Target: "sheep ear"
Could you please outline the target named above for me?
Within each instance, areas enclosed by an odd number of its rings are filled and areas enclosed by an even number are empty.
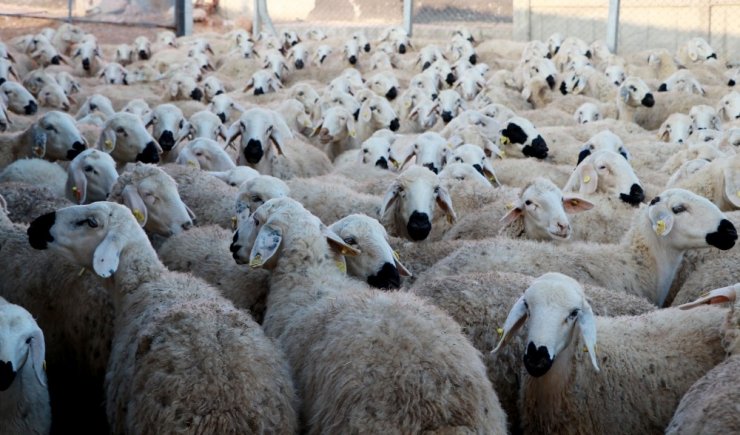
[[[453,207],[451,198],[447,190],[442,186],[440,186],[436,195],[436,202],[439,207],[445,212],[447,216],[447,220],[450,224],[454,223],[457,219],[457,217]]]
[[[179,87],[177,83],[173,82],[169,84],[169,89],[168,87],[169,92],[169,96],[172,98],[176,98],[179,92]]]
[[[41,386],[47,387],[45,371],[45,343],[43,333],[41,329],[37,329],[32,335],[32,338],[30,346],[29,355],[36,378]]]
[[[253,268],[263,267],[268,269],[274,267],[277,260],[277,252],[282,242],[282,232],[280,228],[265,224],[258,233],[251,251],[249,265]]]
[[[665,206],[658,204],[650,207],[648,214],[653,229],[658,236],[664,236],[669,234],[672,228],[674,221],[673,214],[668,211]]]
[[[354,118],[351,115],[347,117],[347,126],[348,134],[352,137],[356,137],[356,127]]]
[[[584,307],[581,311],[578,318],[578,323],[581,335],[582,338],[590,356],[591,361],[594,368],[597,372],[600,371],[598,366],[595,352],[596,340],[597,339],[596,332],[596,328],[594,315],[590,305],[586,302]]]
[[[736,284],[729,286],[712,290],[696,300],[692,302],[680,305],[678,309],[685,310],[693,308],[701,305],[710,304],[731,303],[736,301],[738,293],[740,290],[740,284]]]
[[[311,136],[316,136],[320,131],[323,126],[323,120],[319,120],[319,121],[314,128],[311,134]]]
[[[394,182],[388,190],[385,195],[383,200],[383,204],[380,211],[380,216],[383,217],[388,213],[400,194],[401,187],[398,182]]]
[[[107,278],[112,276],[118,268],[119,262],[119,258],[122,248],[123,243],[115,228],[110,228],[104,240],[99,244],[94,253],[93,260],[93,269],[100,277]]]
[[[153,111],[148,112],[150,113],[145,114],[142,118],[142,120],[146,128],[150,127],[153,123],[155,118],[155,115]]]
[[[516,220],[523,216],[523,208],[521,204],[515,206],[500,219],[500,222],[502,222],[504,227],[509,225]]]
[[[136,187],[132,185],[127,185],[122,192],[123,203],[132,211],[132,213],[141,227],[145,226],[148,216],[147,207],[140,195]]]
[[[692,87],[695,92],[702,95],[705,95],[705,91],[701,85],[697,80],[693,79],[694,80],[691,80]]]
[[[696,50],[689,48],[688,52],[690,60],[693,62],[696,62],[698,58],[698,54],[696,51]]]
[[[86,199],[87,178],[85,176],[80,164],[77,162],[69,167],[69,174],[66,185],[66,191],[74,200],[76,204],[84,204]]]
[[[579,177],[578,183],[580,184],[579,192],[583,194],[591,194],[595,192],[598,184],[598,176],[593,164],[592,162],[584,163],[582,162],[580,166],[580,170],[576,170],[573,175]]]
[[[400,166],[399,165],[399,169],[404,167],[412,158],[416,156],[416,149],[417,145],[414,145],[411,150],[404,159]]]
[[[621,86],[619,90],[619,96],[625,104],[629,101],[630,97],[630,93],[629,89],[625,86]]]
[[[483,166],[483,170],[484,174],[489,181],[492,185],[494,184],[501,187],[501,184],[497,178],[493,167],[489,159],[484,159]]]
[[[511,309],[504,324],[502,334],[498,344],[491,353],[495,353],[499,351],[499,349],[509,341],[512,335],[522,327],[526,320],[528,315],[527,309],[523,294],[515,303]]]
[[[418,105],[413,108],[413,110],[409,113],[408,117],[409,119],[413,119],[417,117],[418,117],[419,105]]]
[[[393,252],[394,262],[399,272],[399,275],[402,276],[409,277],[413,276],[411,272],[400,262],[400,258],[397,252],[394,250]]]
[[[243,88],[243,92],[247,92],[254,87],[254,80],[252,77],[247,83],[244,89]]]
[[[116,143],[116,135],[112,128],[108,125],[106,125],[101,133],[97,143],[97,148],[104,152],[109,154],[115,149]]]
[[[563,206],[566,213],[573,214],[585,211],[592,209],[595,205],[589,201],[581,198],[575,197],[566,197],[564,196],[562,200]]]
[[[669,123],[665,122],[660,126],[660,128],[658,132],[658,137],[661,141],[666,142],[668,142],[670,137],[670,133],[668,129],[668,124]]]
[[[242,124],[240,120],[235,121],[232,125],[228,128],[226,136],[226,147],[230,146],[235,139],[242,135],[243,131],[242,130]]]
[[[366,101],[362,106],[360,110],[360,113],[359,117],[362,121],[366,123],[370,121],[372,117],[372,113],[370,107],[370,102]]]
[[[322,224],[321,229],[322,233],[326,238],[328,243],[331,248],[339,253],[344,256],[357,256],[361,254],[361,251],[348,245],[344,240],[329,228]]]
[[[293,135],[289,127],[284,120],[280,114],[276,113],[273,116],[273,128],[270,137],[278,152],[281,156],[283,153],[283,144],[285,144],[287,140],[292,139]]]
[[[45,155],[48,136],[36,123],[32,127],[32,151],[36,157],[41,158]]]
[[[740,208],[740,172],[731,170],[731,168],[725,168],[723,172],[724,178],[725,194],[728,201],[736,207]]]

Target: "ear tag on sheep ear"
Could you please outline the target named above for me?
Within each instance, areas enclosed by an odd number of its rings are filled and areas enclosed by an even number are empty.
[[[500,135],[500,143],[504,145],[508,145],[510,143],[510,139],[507,137],[502,135],[501,137]]]
[[[583,183],[587,184],[591,181],[591,177],[587,175],[583,177]]]
[[[504,329],[499,327],[499,328],[496,329],[497,334],[498,332],[499,339],[499,341],[502,337],[503,339]]]
[[[354,130],[349,130],[349,136],[353,138],[356,137],[356,131]]]
[[[112,140],[108,139],[107,138],[104,142],[104,144],[106,151],[111,151],[113,148],[113,144]]]
[[[406,101],[405,100],[404,105],[405,108],[409,108],[411,106],[411,102],[410,101]]]
[[[261,254],[256,254],[254,258],[250,261],[249,266],[252,268],[257,268],[261,266],[262,266],[263,262],[262,259]]]
[[[588,349],[585,345],[582,349],[583,354],[584,353],[588,353]],[[596,353],[598,349],[598,345],[595,345],[594,348],[594,352]]]
[[[658,236],[662,236],[665,232],[666,228],[666,222],[662,219],[661,219],[656,222],[655,227],[655,231]]]
[[[499,150],[497,154],[499,158],[504,159],[506,156],[506,154],[504,150]]]
[[[739,197],[740,197],[740,191],[739,189],[736,193],[736,196]]]
[[[72,191],[74,196],[78,203],[80,202],[82,194],[81,193],[77,187],[78,186],[72,186]]]
[[[393,164],[394,168],[398,169],[400,167],[400,163],[394,159],[392,161],[392,166]],[[739,193],[740,195],[740,192]]]
[[[307,128],[312,127],[312,124],[310,120],[305,120],[303,123],[304,128]]]
[[[133,209],[132,213],[136,219],[139,224],[143,223],[145,218],[145,217],[142,211],[138,209]]]
[[[187,166],[188,166],[192,167],[197,168],[198,166],[194,161],[190,160],[187,161]]]
[[[342,274],[346,274],[347,273],[347,269],[346,265],[344,261],[336,261],[335,264]]]
[[[236,230],[238,225],[236,224],[238,223],[236,215],[231,217],[231,222],[232,230]]]
[[[400,262],[400,257],[397,251],[393,250],[392,253],[393,256],[396,261]]]
[[[47,370],[46,360],[43,360],[42,365],[43,371],[46,372]]]
[[[508,210],[512,210],[514,208],[514,204],[510,202],[505,204],[505,208]]]
[[[84,268],[81,268],[78,274],[78,277],[80,277],[85,273],[86,269],[86,268],[82,267]]]

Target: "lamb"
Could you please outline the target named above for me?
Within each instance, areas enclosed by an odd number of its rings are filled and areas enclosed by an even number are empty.
[[[441,208],[450,224],[454,223],[457,217],[448,191],[440,185],[438,176],[424,167],[413,165],[400,174],[388,189],[382,202],[382,207],[380,211],[381,221],[391,235],[397,235],[415,241],[421,241],[426,239],[432,231],[435,204]]]
[[[37,158],[31,158],[29,159],[19,159],[7,166],[4,170],[0,171],[0,182],[14,182],[30,184],[35,186],[47,188],[57,196],[64,197],[64,185],[67,181],[67,173],[60,165]]]
[[[577,196],[565,195],[548,179],[538,177],[519,191],[513,199],[513,192],[500,197],[506,202],[505,206],[499,201],[489,204],[477,212],[464,217],[445,233],[444,240],[469,239],[482,239],[498,235],[513,238],[525,238],[533,240],[567,241],[571,238],[572,229],[568,215],[589,210],[594,207],[594,203]],[[487,219],[480,219],[483,215]]]
[[[715,160],[688,177],[678,182],[675,187],[686,189],[705,197],[718,206],[720,210],[727,211],[740,209],[740,153]]]
[[[56,111],[50,111],[42,116],[24,131],[19,133],[0,136],[0,169],[22,157],[44,157],[49,160],[69,160],[86,149],[86,142],[78,130],[73,118],[67,114]]]
[[[196,427],[198,431],[248,431],[252,428],[289,434],[296,430],[295,399],[288,369],[279,350],[274,347],[248,315],[236,309],[212,287],[190,276],[169,271],[162,265],[131,212],[121,205],[100,202],[88,205],[69,207],[38,218],[28,229],[29,241],[35,249],[51,249],[92,270],[103,278],[109,278],[116,314],[113,346],[106,379],[107,413],[114,432],[145,432],[164,427]],[[146,391],[159,391],[172,400],[166,405]],[[77,226],[75,222],[85,222],[85,227]],[[199,365],[193,361],[206,361]]]
[[[655,104],[655,100],[649,88],[645,82],[639,78],[634,76],[627,77],[618,90],[616,101],[618,113],[617,119],[629,122],[635,122],[636,109],[641,106],[652,108]]]
[[[481,431],[487,433],[502,433],[506,431],[506,418],[490,385],[477,352],[464,338],[457,324],[439,310],[406,293],[390,293],[372,290],[347,278],[337,267],[333,248],[348,255],[359,253],[307,212],[296,202],[286,197],[265,202],[238,230],[231,247],[237,262],[272,269],[264,326],[267,335],[281,343],[294,370],[298,389],[304,399],[302,417],[308,434],[327,432],[340,433],[371,430],[375,432],[438,432]],[[388,373],[394,373],[398,384],[406,386],[402,391],[379,380]],[[440,390],[437,386],[448,381],[462,388]],[[419,371],[426,377],[431,376],[431,382],[419,383]],[[406,348],[401,359],[397,351]],[[300,272],[294,267],[301,263]],[[354,385],[365,385],[361,390]]]
[[[98,201],[105,201],[118,178],[115,162],[112,157],[108,154],[96,149],[88,149],[81,153],[72,160],[68,168],[63,196],[77,204],[86,204]]]
[[[426,278],[479,271],[486,271],[492,268],[536,275],[544,270],[555,271],[566,271],[581,282],[608,287],[647,298],[659,306],[663,305],[686,250],[713,247],[726,251],[733,247],[737,238],[736,228],[719,209],[707,199],[682,189],[668,189],[652,200],[650,205],[641,207],[634,216],[632,226],[619,243],[602,245],[585,243],[571,243],[565,248],[533,241],[496,239],[494,244],[490,241],[469,243],[435,265]]]
[[[232,111],[236,110],[241,113],[245,112],[247,110],[231,96],[227,94],[221,94],[216,96],[208,103],[207,109],[214,114],[218,116],[222,123],[227,122],[232,119]]]
[[[682,69],[677,71],[660,84],[657,92],[664,92],[669,91],[691,93],[703,95],[705,94],[705,90],[690,70]]]
[[[71,104],[76,104],[76,101],[72,97],[68,97],[62,87],[55,82],[44,86],[39,92],[37,99],[39,105],[43,107],[49,107],[55,109],[61,109],[67,112],[71,109]]]
[[[145,125],[139,117],[133,114],[125,112],[118,112],[105,122],[98,141],[96,147],[104,152],[109,153],[118,164],[129,162],[140,161],[146,163],[158,163],[163,151],[146,129]]]
[[[453,276],[441,278],[420,286],[413,286],[407,290],[418,296],[423,297],[445,311],[459,323],[476,349],[486,353],[496,345],[510,306],[514,304],[523,290],[530,286],[535,277],[512,273],[492,272],[479,274]],[[507,347],[494,354],[484,358],[489,377],[506,413],[510,423],[510,432],[514,433],[521,432],[519,409],[517,404],[522,376],[518,375],[524,351],[520,338],[514,335]],[[584,286],[585,292],[593,308],[595,314],[607,316],[635,315],[655,310],[657,308],[644,299],[599,287]]]
[[[326,174],[331,169],[331,163],[325,154],[319,150],[294,138],[292,133],[281,116],[275,111],[259,108],[253,108],[243,113],[240,119],[229,127],[227,137],[227,144],[231,144],[236,138],[241,137],[238,150],[237,164],[249,166],[257,170],[262,174],[273,175],[279,178],[308,177]]]
[[[702,159],[693,159],[686,161],[674,172],[666,183],[666,187],[669,188],[676,187],[678,183],[682,181],[690,176],[702,168],[710,163],[708,160]]]
[[[191,99],[199,102],[203,97],[203,92],[197,85],[195,79],[183,73],[177,73],[169,81],[167,89],[168,89],[167,94],[170,100],[182,100]]]
[[[682,395],[693,383],[722,359],[719,327],[725,315],[722,309],[708,308],[693,312],[674,309],[658,310],[640,315],[611,318],[595,316],[581,286],[576,280],[559,273],[547,273],[534,280],[512,307],[504,324],[502,337],[494,351],[498,352],[523,325],[528,324],[523,361],[528,374],[523,377],[521,389],[521,422],[523,432],[634,433],[662,433]],[[593,368],[587,366],[584,345]],[[656,392],[656,385],[671,385]],[[582,412],[588,412],[589,418],[578,418]],[[661,337],[658,348],[654,337]]]
[[[738,295],[740,287],[737,283],[730,286],[713,290],[696,301],[679,308],[686,309],[705,304],[720,304],[726,302],[734,304],[729,313],[723,332],[723,344],[729,357],[707,373],[687,391],[677,408],[672,420],[666,429],[666,434],[705,433],[732,433],[740,429],[740,421],[735,413],[718,412],[725,403],[738,403],[736,375],[740,362],[738,355],[739,348],[737,340],[737,334],[740,323],[738,319]]]
[[[107,84],[124,85],[128,85],[128,72],[122,65],[112,62],[107,64],[102,68],[98,74],[98,78],[102,79],[101,81]]]
[[[192,227],[195,215],[183,202],[178,193],[178,186],[172,177],[159,167],[137,163],[134,167],[119,176],[112,188],[107,201],[120,203],[131,209],[133,215],[137,221],[147,232],[165,236],[177,234]]]
[[[252,89],[255,96],[262,95],[267,93],[279,91],[283,86],[283,85],[279,78],[275,76],[275,74],[268,70],[257,70],[252,75],[250,79],[244,87],[243,92],[247,92]]]
[[[97,124],[98,122],[93,120],[93,115],[99,115],[101,125],[110,117],[116,113],[110,100],[106,96],[99,94],[93,94],[88,97],[79,108],[75,118],[79,123],[89,123],[94,122]]]
[[[549,151],[546,143],[540,134],[531,122],[524,118],[515,116],[504,123],[500,132],[499,147],[505,152],[507,156],[515,156],[534,157],[539,159],[543,159],[547,157]]]
[[[44,334],[30,313],[20,306],[12,304],[0,296],[0,329],[3,333],[0,337],[0,362],[3,368],[0,377],[0,395],[4,405],[0,413],[0,423],[3,428],[3,433],[27,433],[48,434],[51,429],[51,410],[46,375]]]

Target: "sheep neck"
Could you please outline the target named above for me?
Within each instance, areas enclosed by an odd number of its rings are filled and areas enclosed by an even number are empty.
[[[18,375],[9,388],[5,391],[0,393],[0,421],[8,427],[22,428],[27,425],[19,422],[25,421],[31,423],[43,417],[35,412],[43,409],[42,402],[48,399],[44,393],[45,389],[39,384],[32,367],[30,360],[26,360]]]
[[[618,120],[626,122],[635,122],[635,118],[636,108],[632,107],[627,104],[619,97],[617,101],[618,115]]]
[[[119,297],[134,294],[141,284],[155,280],[163,273],[167,270],[159,259],[157,255],[143,231],[140,231],[140,236],[129,240],[122,250],[119,256],[119,265],[117,270],[113,276],[113,282],[117,291],[116,293]]]
[[[662,306],[673,282],[677,271],[683,259],[684,252],[673,248],[655,234],[647,218],[646,209],[640,219],[645,220],[644,224],[634,226],[629,237],[632,255],[636,262],[638,269],[638,274],[648,281],[652,278],[651,294],[653,292],[653,300],[658,306]]]

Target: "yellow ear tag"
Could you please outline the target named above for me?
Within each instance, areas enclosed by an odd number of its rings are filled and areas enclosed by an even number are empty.
[[[740,197],[740,190],[736,192],[736,196]]]
[[[78,188],[75,186],[73,186],[71,190],[72,190],[74,196],[78,202],[82,199],[81,198],[82,195]]]
[[[392,253],[393,256],[395,260],[400,262],[400,257],[397,251],[393,250]]]
[[[108,139],[107,138],[104,142],[105,149],[109,151],[113,149],[113,144],[112,140]]]
[[[393,161],[392,159],[392,163],[395,169],[399,168],[400,165],[399,162],[394,159]]]
[[[305,129],[306,128],[313,126],[312,125],[312,124],[310,120],[306,120],[306,122],[305,120],[303,124]]]
[[[187,166],[194,167],[196,167],[197,169],[198,166],[194,161],[190,160],[187,161]]]
[[[514,208],[514,204],[512,203],[506,203],[505,208],[508,210],[512,210]]]
[[[587,184],[591,181],[591,177],[587,175],[583,177],[583,183]]]
[[[503,336],[504,331],[503,328],[497,328],[496,331],[498,333],[499,337],[500,340]]]
[[[137,221],[140,223],[144,222],[144,215],[142,211],[138,209],[134,209],[132,212]]]
[[[657,235],[662,236],[666,229],[666,225],[665,221],[661,219],[657,221],[655,231]]]
[[[407,108],[409,108],[411,106],[411,102],[407,101],[404,102],[404,107]]]
[[[78,277],[80,277],[85,273],[86,269],[84,268],[85,267],[81,268],[79,274],[78,272]]]
[[[576,206],[579,204],[579,200],[577,199],[571,199],[571,205]]]
[[[500,143],[504,145],[506,145],[510,143],[510,139],[507,137],[502,135],[500,138]]]
[[[585,345],[582,350],[583,351],[581,352],[588,353],[588,349]],[[594,346],[594,352],[596,352],[598,348],[597,346]]]
[[[33,150],[34,154],[39,157],[42,157],[44,154],[44,148],[40,147],[34,147]]]
[[[449,224],[453,224],[454,222],[454,221],[451,215],[448,214],[446,217],[446,219]]]
[[[349,132],[349,136],[354,138],[355,136],[356,138],[356,131],[354,130],[350,130]]]
[[[236,216],[232,216],[231,218],[232,230],[236,230],[237,228],[237,218]]]
[[[335,262],[338,269],[344,274],[348,273],[347,272],[347,269],[346,264],[342,261],[337,261]]]
[[[506,155],[505,151],[501,150],[496,154],[502,159],[503,159],[507,156]]]
[[[258,254],[250,261],[249,266],[252,268],[256,268],[262,266],[263,262],[260,254]]]

